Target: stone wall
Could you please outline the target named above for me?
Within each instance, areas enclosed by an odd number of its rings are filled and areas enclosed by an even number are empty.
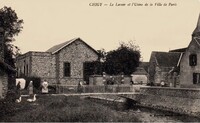
[[[180,113],[183,113],[195,115],[199,115],[200,111],[200,89],[195,89],[171,88],[153,87],[141,87],[140,90],[140,95],[138,95],[136,100],[140,102],[141,104],[142,105],[156,108],[161,109],[172,111]]]
[[[90,48],[81,41],[78,40],[72,43],[68,46],[64,48],[56,54],[56,56],[58,65],[57,63],[58,70],[57,68],[59,82],[63,84],[70,85],[77,85],[79,81],[82,81],[83,79],[83,73],[84,75],[83,68],[83,63],[85,62],[96,61],[98,58],[97,54]],[[71,69],[71,73],[70,77],[64,77],[64,62],[69,62],[70,64]]]
[[[29,68],[31,65],[31,52],[29,52],[27,53],[22,55],[18,57],[17,58],[16,60],[17,74],[18,77],[29,76],[29,75],[31,71],[31,69]]]
[[[145,84],[146,85],[148,81],[147,75],[132,75],[132,80],[134,84]]]
[[[78,86],[73,85],[69,86],[71,85],[66,86],[60,85],[61,86],[57,86],[57,92],[60,93],[66,93],[64,94],[73,93],[118,93],[129,92],[133,92],[138,91],[138,87],[127,85],[83,85],[83,86],[79,88]]]
[[[51,84],[57,83],[56,82],[56,78],[55,61],[55,56],[50,53],[44,52],[29,52],[23,55],[18,57],[17,60],[17,66],[16,64],[18,71],[17,69],[18,77],[22,77],[26,76],[27,77],[40,77],[42,81],[45,79]]]
[[[56,82],[56,69],[55,56],[50,53],[40,52],[42,53],[36,52],[32,52],[31,63],[31,72],[30,76],[36,76],[41,78],[43,82],[44,78],[45,79],[51,84],[55,84]]]
[[[92,75],[94,76],[90,76],[89,79],[89,85],[104,85],[105,83],[103,80],[103,76],[101,75]]]
[[[94,76],[90,76],[89,79],[89,85],[105,85],[107,82],[108,81],[110,80],[114,82],[113,84],[116,85],[118,84],[123,85],[129,85],[133,84],[131,82],[132,77],[130,76],[124,76],[122,79],[121,75],[116,75],[112,76],[108,75],[105,75],[105,81],[102,79],[104,79],[102,75],[92,75]],[[122,80],[123,78],[123,82]],[[111,77],[113,78],[110,78]]]

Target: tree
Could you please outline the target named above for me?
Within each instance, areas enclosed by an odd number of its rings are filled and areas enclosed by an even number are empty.
[[[128,43],[126,43],[122,42],[119,47],[115,50],[113,50],[107,53],[106,57],[105,66],[105,72],[109,74],[115,74],[113,75],[124,73],[125,75],[129,75],[136,70],[134,69],[139,66],[139,64],[141,56],[139,46],[135,45],[132,40]]]
[[[0,26],[1,38],[0,43],[2,44],[1,47],[3,47],[4,51],[4,62],[6,63],[14,68],[15,68],[15,60],[16,54],[17,56],[19,52],[19,48],[11,43],[14,41],[14,36],[18,35],[21,31],[23,27],[22,28],[23,20],[18,19],[18,17],[14,10],[11,9],[11,7],[6,7],[6,6],[2,8],[0,10]],[[12,90],[15,89],[15,74],[13,73],[9,73],[8,78],[8,90],[7,97],[14,97],[11,95],[16,93]]]
[[[105,62],[106,60],[106,54],[107,54],[105,50],[106,49],[101,48],[103,49],[97,50],[97,51],[99,55],[98,60],[100,62]]]
[[[18,35],[21,31],[23,27],[22,28],[23,20],[19,19],[15,11],[10,8],[12,7],[6,7],[6,6],[0,9],[0,28],[4,29],[3,30],[3,34],[4,40],[3,44],[4,46],[4,54],[5,62],[10,65],[10,66],[15,67],[15,61],[14,57],[19,54],[19,49],[18,47],[13,45],[12,43],[14,40],[14,36]]]

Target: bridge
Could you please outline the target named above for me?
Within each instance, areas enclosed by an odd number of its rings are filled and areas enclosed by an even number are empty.
[[[136,99],[136,96],[140,93],[138,92],[123,92],[121,93],[79,93],[63,94],[50,94],[53,96],[63,95],[66,96],[78,96],[89,97],[91,98],[104,100],[113,101],[124,102],[128,100],[133,102],[134,103],[138,103]]]

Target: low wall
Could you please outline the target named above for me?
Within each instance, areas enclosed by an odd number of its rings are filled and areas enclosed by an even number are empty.
[[[150,107],[152,107],[165,110],[173,111],[179,113],[183,113],[196,116],[200,116],[200,89],[179,88],[173,88],[155,87],[141,87],[140,90],[140,94],[137,96],[136,100],[140,102],[141,104],[142,105]]]
[[[84,85],[82,86],[57,86],[57,93],[66,93],[64,94],[73,93],[111,93],[126,92],[132,92],[139,91],[139,87],[138,86],[124,85]]]
[[[104,82],[103,79],[104,79],[102,75],[93,75],[89,77],[89,84],[92,85],[104,85],[108,82],[106,81],[112,80],[113,82],[113,84],[121,84],[130,85],[131,83],[131,76],[127,76],[125,75],[122,79],[121,75],[113,75],[112,78],[110,78],[111,76],[110,75],[106,75],[105,77],[105,81],[107,82]],[[121,80],[123,79],[123,81],[124,79],[123,84]]]

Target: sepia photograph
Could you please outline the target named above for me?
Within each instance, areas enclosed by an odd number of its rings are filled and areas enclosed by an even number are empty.
[[[200,122],[200,0],[87,0],[16,0],[0,0],[0,122]]]

